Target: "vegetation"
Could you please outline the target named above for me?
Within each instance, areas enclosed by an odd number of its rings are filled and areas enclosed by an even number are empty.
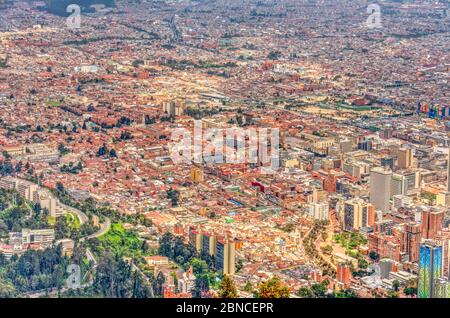
[[[62,105],[62,103],[58,101],[49,100],[48,102],[47,100],[47,105],[51,107],[58,107]]]
[[[110,231],[101,237],[97,239],[92,239],[89,243],[93,252],[94,252],[98,255],[102,255],[106,252],[110,252],[112,255],[127,256],[125,257],[139,258],[145,254],[142,241],[138,238],[137,234],[132,231],[128,230],[124,228],[122,223],[116,223],[111,225]]]
[[[60,170],[62,173],[66,173],[77,174],[83,170],[83,167],[81,162],[78,162],[78,164],[73,164],[75,163],[71,162],[68,164],[63,164],[60,169]]]
[[[313,227],[308,234],[304,239],[303,242],[307,256],[316,262],[320,267],[325,275],[334,275],[335,271],[331,264],[326,260],[322,256],[317,250],[315,243],[317,239],[319,234],[325,231],[327,224],[328,226],[328,221],[321,221],[315,220]]]
[[[309,287],[301,287],[296,293],[299,297],[304,298],[357,298],[357,294],[353,291],[348,289],[336,292],[327,292],[327,287],[329,283],[327,280],[320,283],[315,283]]]
[[[62,255],[62,248],[59,246],[54,248],[50,248],[43,250],[27,250],[21,257],[13,256],[9,262],[4,258],[3,254],[0,254],[0,296],[7,297],[13,297],[20,293],[24,293],[33,291],[48,290],[54,288],[61,289],[65,282],[66,274],[66,267],[68,263],[68,259]]]
[[[46,209],[42,209],[40,205],[27,202],[14,190],[8,190],[0,189],[0,235],[5,235],[9,232],[18,232],[23,228],[38,229],[47,228],[49,227],[48,218],[48,212]]]
[[[355,232],[347,233],[349,232],[345,232],[343,233],[334,235],[333,238],[334,241],[342,246],[347,250],[353,250],[362,245],[366,245],[367,243],[367,239],[365,239],[359,232]]]
[[[257,298],[289,298],[290,294],[288,287],[284,285],[281,281],[279,277],[275,276],[259,285],[257,289],[253,295]]]
[[[143,278],[141,274],[136,271],[132,271],[131,265],[125,261],[118,254],[114,255],[111,253],[107,252],[100,258],[95,279],[93,285],[95,293],[101,296],[111,298],[151,298],[151,285]]]
[[[224,275],[221,282],[219,289],[218,295],[222,298],[237,298],[238,296],[237,291],[235,287],[234,282],[228,275]]]
[[[215,258],[206,253],[199,254],[192,245],[184,243],[181,237],[175,237],[170,233],[166,233],[161,238],[159,242],[159,254],[168,257],[186,270],[191,267],[196,277],[195,285],[194,296],[201,297],[202,293],[209,291],[210,287],[217,289],[218,287],[218,273],[216,272],[214,259]]]

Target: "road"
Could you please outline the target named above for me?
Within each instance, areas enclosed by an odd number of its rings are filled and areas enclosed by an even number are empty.
[[[59,199],[52,194],[48,189],[39,186],[39,189],[46,191],[48,191],[51,196],[55,197],[61,207],[67,211],[76,215],[80,222],[81,226],[89,221],[89,217],[85,213],[80,210],[62,203]],[[90,235],[85,236],[80,238],[80,242],[99,237],[105,234],[110,230],[111,226],[111,221],[109,217],[104,217],[104,222],[100,224],[100,229],[96,232]],[[48,295],[57,295],[58,291],[56,288],[46,291],[37,291],[24,294],[31,298],[37,298],[42,297]],[[86,255],[87,259],[93,263],[93,268],[90,270],[94,270],[97,266],[97,261],[94,255],[88,247],[86,250]],[[88,282],[80,287],[81,288],[87,287],[92,285],[93,281]],[[148,281],[148,279],[133,263],[133,268],[143,275]],[[70,289],[64,286],[59,292],[64,292]],[[151,292],[153,296],[153,291],[151,288]]]
[[[86,214],[79,210],[72,207],[68,206],[64,204],[58,200],[59,201],[59,205],[68,211],[71,212],[77,216],[80,221],[80,225],[82,225],[87,222],[88,222],[89,219]]]
[[[80,239],[81,242],[85,240],[89,240],[90,239],[99,237],[105,234],[110,230],[111,226],[111,222],[109,218],[105,217],[105,223],[104,221],[101,225],[100,223],[100,230],[95,233],[92,234],[87,236]]]
[[[80,221],[80,225],[84,225],[83,224],[88,222],[89,220],[88,216],[83,212],[80,210],[62,203],[59,199],[52,194],[48,189],[43,187],[36,184],[37,185],[38,185],[40,190],[43,190],[47,192],[51,196],[58,200],[58,204],[66,210],[76,215]],[[101,225],[100,223],[100,228],[97,232],[87,236],[81,238],[80,241],[88,240],[94,238],[99,237],[103,235],[108,232],[111,226],[111,222],[109,218],[105,217],[105,221]],[[29,182],[31,181],[27,180],[25,181]]]

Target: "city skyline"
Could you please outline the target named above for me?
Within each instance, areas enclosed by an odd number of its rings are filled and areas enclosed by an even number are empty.
[[[6,0],[0,2],[0,298],[311,298],[450,298],[450,178],[449,31],[449,1],[251,0],[209,1],[98,0],[30,1]]]

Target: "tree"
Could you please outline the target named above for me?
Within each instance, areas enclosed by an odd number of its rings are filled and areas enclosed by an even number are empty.
[[[15,171],[18,173],[22,172],[22,161],[21,161],[19,162],[18,162],[15,168]]]
[[[255,297],[258,298],[289,298],[290,292],[287,286],[284,285],[281,281],[279,277],[275,276],[260,285],[259,284],[258,288],[255,293]]]
[[[68,225],[65,217],[59,217],[56,222],[55,227],[55,238],[57,239],[68,238],[70,235],[70,229]]]
[[[131,265],[124,261],[121,256],[117,255],[113,256],[110,252],[106,252],[99,260],[97,270],[97,274],[94,283],[94,287],[97,292],[106,297],[113,298],[128,298],[133,296],[133,292],[136,298],[137,296],[137,290],[141,285],[140,283],[135,284],[135,277],[132,277]],[[133,289],[135,286],[137,289]]]
[[[413,296],[417,294],[417,288],[411,287],[406,287],[404,290],[404,294],[409,296]]]
[[[16,293],[16,291],[13,285],[9,283],[5,282],[0,279],[0,298],[11,298],[15,297]]]
[[[156,278],[153,283],[153,289],[156,295],[158,295],[162,296],[163,294],[163,286],[165,282],[165,277],[163,273],[161,272],[159,272],[156,277]]]
[[[371,259],[376,262],[378,261],[380,257],[379,254],[374,251],[371,251],[369,254],[370,259]]]
[[[296,294],[300,297],[303,298],[314,298],[315,295],[314,294],[310,288],[306,287],[301,287],[297,292]]]
[[[366,269],[367,268],[369,264],[368,263],[365,259],[359,259],[358,262],[358,267],[362,269]]]
[[[400,282],[398,280],[394,280],[393,283],[393,287],[395,292],[396,292],[398,291],[400,286]]]
[[[97,152],[97,156],[104,156],[107,152],[107,148],[105,144],[103,146],[99,148]]]
[[[63,184],[61,182],[57,182],[56,185],[56,190],[61,193],[65,193],[65,189]]]
[[[253,288],[252,284],[248,281],[247,282],[243,289],[244,291],[249,293],[253,292]]]
[[[337,292],[334,296],[336,297],[334,298],[357,298],[357,294],[352,290],[348,289],[345,289],[345,290]]]
[[[321,298],[325,296],[326,290],[326,285],[328,285],[328,282],[323,282],[319,284],[317,283],[316,283],[312,285],[311,289],[313,293],[317,298]]]
[[[221,298],[237,298],[238,296],[237,291],[235,287],[234,281],[231,279],[229,275],[224,275],[221,281],[221,282],[218,293]]]
[[[201,297],[202,292],[206,292],[209,291],[209,285],[210,287],[208,274],[198,274],[200,275],[196,275],[195,282],[194,293],[193,291],[194,297]]]

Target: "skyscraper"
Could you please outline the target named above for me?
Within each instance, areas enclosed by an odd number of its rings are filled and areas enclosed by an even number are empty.
[[[412,149],[408,148],[400,148],[398,151],[397,160],[397,164],[398,168],[402,169],[406,169],[411,167],[412,165],[413,157],[412,153]]]
[[[421,239],[421,226],[415,223],[411,223],[406,225],[406,252],[409,258],[410,263],[411,262],[417,262],[419,259],[419,247]]]
[[[445,278],[441,278],[437,280],[436,280],[434,288],[434,298],[450,298],[450,282]]]
[[[421,219],[422,231],[422,238],[427,239],[434,239],[437,233],[442,230],[444,220],[445,212],[444,210],[433,211],[430,209],[428,210],[423,210]]]
[[[224,274],[235,275],[235,251],[236,243],[222,239],[218,239],[216,245],[215,266],[217,270]]]
[[[195,226],[191,226],[189,229],[189,243],[196,248],[196,250],[200,252],[202,249],[202,243],[203,243],[202,239],[201,230],[196,228]]]
[[[442,247],[438,245],[432,240],[428,240],[420,246],[419,272],[418,291],[418,298],[435,298],[435,284],[437,279],[441,278],[442,274]]]
[[[375,211],[373,205],[359,198],[355,198],[344,202],[344,229],[347,231],[358,230],[362,227],[369,227],[374,225],[375,221]]]
[[[213,256],[216,254],[216,237],[214,234],[203,232],[202,235],[202,248],[203,252]]]
[[[204,175],[203,170],[200,169],[196,167],[195,167],[191,169],[191,178],[194,183],[199,183],[204,181]]]
[[[391,170],[376,167],[371,170],[370,179],[370,202],[374,205],[375,209],[385,212],[389,211],[389,202],[391,194],[391,178],[392,174]]]
[[[337,269],[336,277],[337,281],[343,284],[344,288],[348,288],[350,286],[350,282],[352,278],[351,266],[349,264],[341,263],[342,264],[338,264]]]

